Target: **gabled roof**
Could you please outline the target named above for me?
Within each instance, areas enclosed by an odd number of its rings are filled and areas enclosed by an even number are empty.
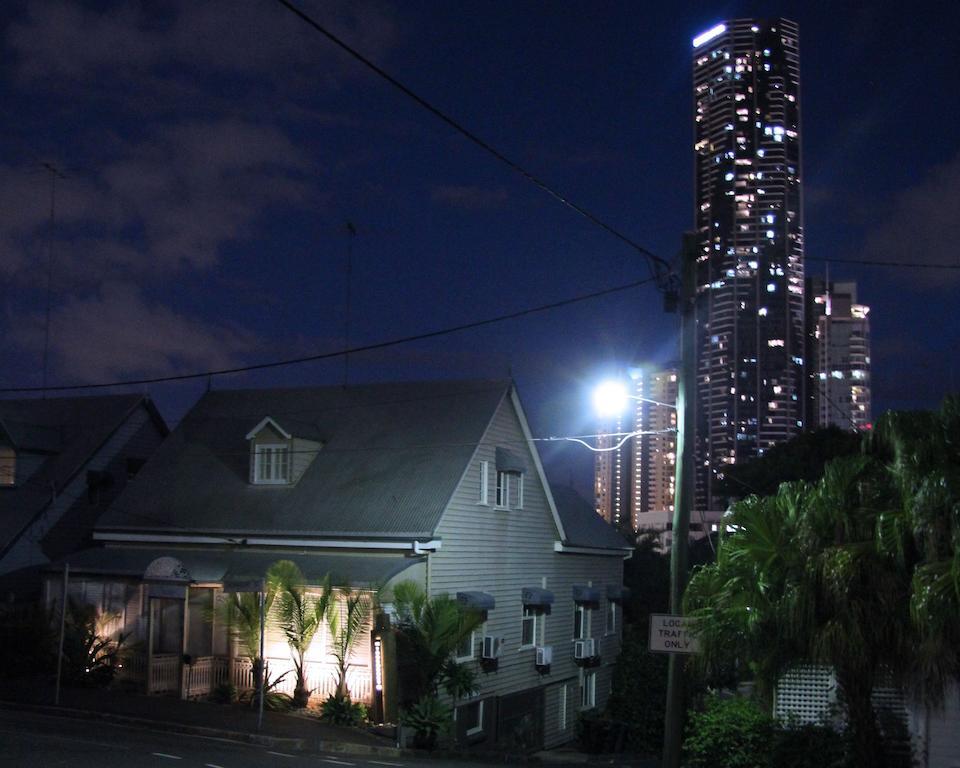
[[[291,439],[292,435],[282,427],[271,416],[265,416],[245,437],[246,440],[250,440],[256,437],[259,432],[265,427],[269,425],[275,431],[281,435],[286,439]]]
[[[568,486],[552,486],[552,495],[566,535],[565,544],[577,547],[624,550],[631,550],[632,546],[616,529],[599,516],[590,504],[574,489]]]
[[[0,423],[6,436],[18,454],[39,454],[46,457],[30,478],[14,487],[0,490],[0,557],[23,531],[49,504],[54,494],[62,491],[94,454],[142,403],[165,432],[166,426],[153,405],[142,395],[131,394],[84,397],[70,397],[39,399],[0,399]]]
[[[441,381],[340,387],[211,391],[205,394],[103,516],[97,527],[100,532],[253,534],[380,538],[430,537],[488,425],[512,385],[507,381]],[[252,427],[269,415],[291,433],[323,444],[295,486],[249,484],[250,446],[246,438]]]

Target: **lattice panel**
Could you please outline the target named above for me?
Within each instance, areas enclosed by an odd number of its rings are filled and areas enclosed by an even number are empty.
[[[775,691],[774,716],[783,721],[792,720],[801,724],[818,723],[831,718],[836,704],[836,681],[829,667],[808,665],[795,668],[782,677]]]

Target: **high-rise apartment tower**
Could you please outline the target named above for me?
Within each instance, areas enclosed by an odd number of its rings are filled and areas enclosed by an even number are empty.
[[[807,298],[808,351],[807,352],[807,425],[821,427],[836,426],[844,430],[864,430],[872,427],[871,398],[871,376],[869,307],[857,302],[857,287],[855,282],[831,282],[821,277],[809,277],[806,284]]]
[[[714,484],[727,465],[747,460],[801,431],[804,424],[804,292],[798,27],[793,21],[780,19],[735,19],[715,26],[693,39],[694,121],[697,253],[697,370],[696,407],[697,503],[700,509],[715,507]]]
[[[629,372],[630,386],[630,408],[628,412],[601,425],[595,467],[595,501],[597,514],[614,525],[629,525],[634,529],[645,529],[644,514],[650,512],[673,512],[676,457],[676,425],[677,371],[673,369],[651,371],[632,367]]]

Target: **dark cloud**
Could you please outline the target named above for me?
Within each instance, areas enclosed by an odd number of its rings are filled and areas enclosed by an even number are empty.
[[[62,0],[38,0],[28,4],[26,14],[9,28],[8,43],[17,57],[17,74],[26,82],[51,79],[81,80],[112,70],[124,77],[137,76],[157,66],[172,64],[198,69],[264,74],[285,71],[291,75],[305,67],[320,69],[329,81],[357,70],[347,66],[334,48],[285,9],[274,3],[238,3],[231,0],[182,1],[158,7],[120,3],[96,10]],[[396,40],[396,25],[379,4],[341,1],[306,6],[318,19],[375,59],[382,58]]]
[[[51,313],[50,334],[51,367],[59,381],[92,382],[146,376],[161,376],[187,371],[229,367],[239,364],[261,345],[253,334],[227,325],[190,317],[148,300],[136,285],[128,283],[107,283],[97,293],[83,298],[72,298]],[[43,317],[38,314],[21,321],[7,339],[25,351],[42,348],[44,329]]]
[[[876,227],[867,240],[865,251],[871,257],[905,262],[930,263],[956,266],[960,267],[960,251],[957,246],[957,227],[960,220],[960,151],[951,160],[930,170],[916,185],[904,189],[895,195],[890,212]],[[954,289],[960,281],[960,269],[954,270],[917,270],[906,273],[909,279],[931,288]]]

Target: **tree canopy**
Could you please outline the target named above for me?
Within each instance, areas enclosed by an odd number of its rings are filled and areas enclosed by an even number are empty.
[[[774,495],[782,482],[794,481],[817,482],[823,475],[825,465],[834,458],[860,454],[863,439],[860,434],[832,427],[806,431],[786,442],[776,445],[760,456],[748,462],[724,468],[724,477],[717,483],[716,490],[719,495],[728,498],[742,498],[754,494],[763,496]]]
[[[716,563],[697,570],[686,592],[686,611],[695,618],[703,652],[697,660],[704,671],[738,664],[768,692],[792,666],[809,662],[833,667],[860,765],[884,765],[870,693],[887,677],[933,705],[941,701],[947,684],[958,679],[958,642],[960,638],[960,398],[950,398],[935,413],[890,413],[881,418],[860,455],[842,457],[825,464],[823,477],[814,483],[801,481],[782,483],[774,495],[753,495],[736,504],[726,524]]]

